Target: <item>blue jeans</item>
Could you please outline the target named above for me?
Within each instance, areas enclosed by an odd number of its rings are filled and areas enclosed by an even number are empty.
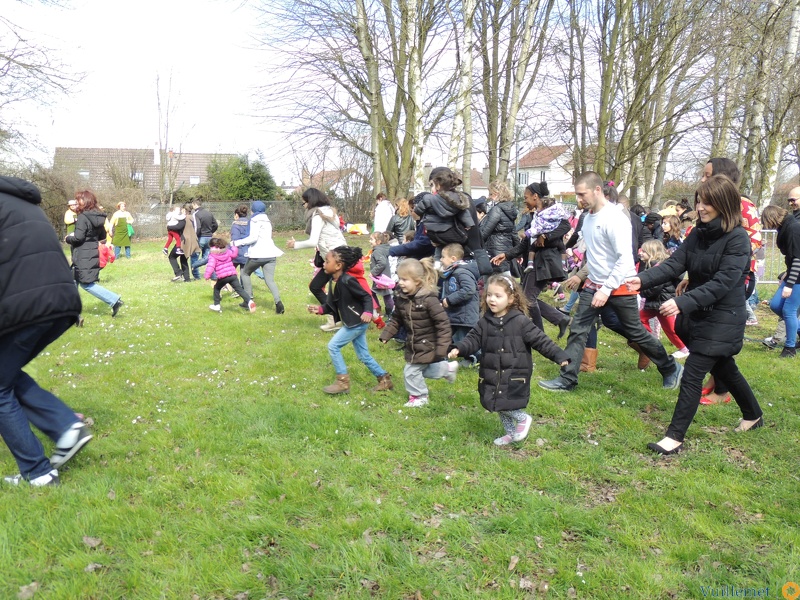
[[[33,359],[47,346],[69,329],[75,320],[69,317],[64,317],[29,326],[0,338],[0,434],[17,462],[20,474],[26,479],[32,479],[50,472],[52,468],[41,443],[31,430],[31,423],[54,441],[79,420],[74,412],[53,394],[43,389],[28,375],[22,371],[23,367]]]
[[[126,258],[130,259],[131,257],[131,247],[129,246],[125,246],[125,250]],[[119,246],[115,246],[114,249],[115,258],[119,258],[119,256],[121,251],[121,247]]]
[[[341,375],[347,374],[347,368],[341,353],[341,349],[348,344],[352,342],[356,355],[360,361],[364,363],[374,376],[379,377],[386,373],[369,353],[366,340],[366,332],[369,324],[363,323],[355,327],[344,326],[338,330],[328,344],[328,349],[336,374]]]
[[[95,282],[90,284],[78,283],[79,286],[89,293],[112,307],[119,301],[120,297],[119,295],[104,288]]]
[[[798,309],[800,309],[800,284],[796,284],[792,289],[792,293],[789,298],[782,298],[782,292],[785,286],[782,281],[770,302],[770,308],[774,313],[783,318],[786,328],[786,335],[785,346],[791,348],[795,348],[798,331]]]
[[[196,254],[192,254],[191,261],[191,266],[192,274],[195,279],[199,279],[201,276],[199,272],[199,267],[204,266],[207,264],[210,251],[210,245],[211,236],[198,237],[198,244],[200,248],[200,258],[196,260]]]

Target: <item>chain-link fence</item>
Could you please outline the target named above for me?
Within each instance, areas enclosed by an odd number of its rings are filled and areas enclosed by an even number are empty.
[[[169,210],[169,205],[156,204],[156,205],[137,209],[133,206],[129,209],[134,219],[134,226],[137,238],[157,238],[166,236],[166,215]],[[286,201],[265,201],[267,208],[266,212],[275,230],[301,229],[305,227],[304,212],[302,205],[296,202]],[[243,202],[208,202],[203,205],[213,214],[219,223],[219,232],[226,232],[230,230],[231,223],[234,219],[234,210]]]

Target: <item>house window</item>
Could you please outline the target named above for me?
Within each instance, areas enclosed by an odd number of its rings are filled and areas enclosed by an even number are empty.
[[[540,173],[540,180],[541,182],[545,182],[546,180],[546,174],[545,170],[542,170]]]
[[[519,172],[518,175],[518,185],[526,186],[528,183],[528,173],[526,172]]]
[[[200,183],[200,176],[189,176],[189,184],[192,185],[199,185]]]
[[[140,183],[144,181],[144,176],[143,172],[134,172],[132,178],[134,182]]]
[[[89,170],[80,170],[78,173],[80,177],[88,181],[90,174]]]

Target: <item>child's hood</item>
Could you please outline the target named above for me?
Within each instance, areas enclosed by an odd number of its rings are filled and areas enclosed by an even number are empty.
[[[491,323],[499,326],[501,319],[506,325],[513,320],[521,317],[525,319],[529,318],[523,314],[519,309],[511,307],[508,311],[503,317],[498,317],[494,315],[491,311],[487,310],[485,314],[485,318]]]
[[[218,255],[227,254],[229,251],[229,247],[222,248],[212,247],[209,252]]]

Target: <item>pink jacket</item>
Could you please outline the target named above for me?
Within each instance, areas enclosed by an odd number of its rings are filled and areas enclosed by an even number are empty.
[[[210,251],[204,275],[206,280],[210,279],[212,274],[216,272],[217,278],[223,278],[236,275],[236,268],[232,260],[238,256],[238,248],[234,247],[228,247],[224,249],[212,248]]]

